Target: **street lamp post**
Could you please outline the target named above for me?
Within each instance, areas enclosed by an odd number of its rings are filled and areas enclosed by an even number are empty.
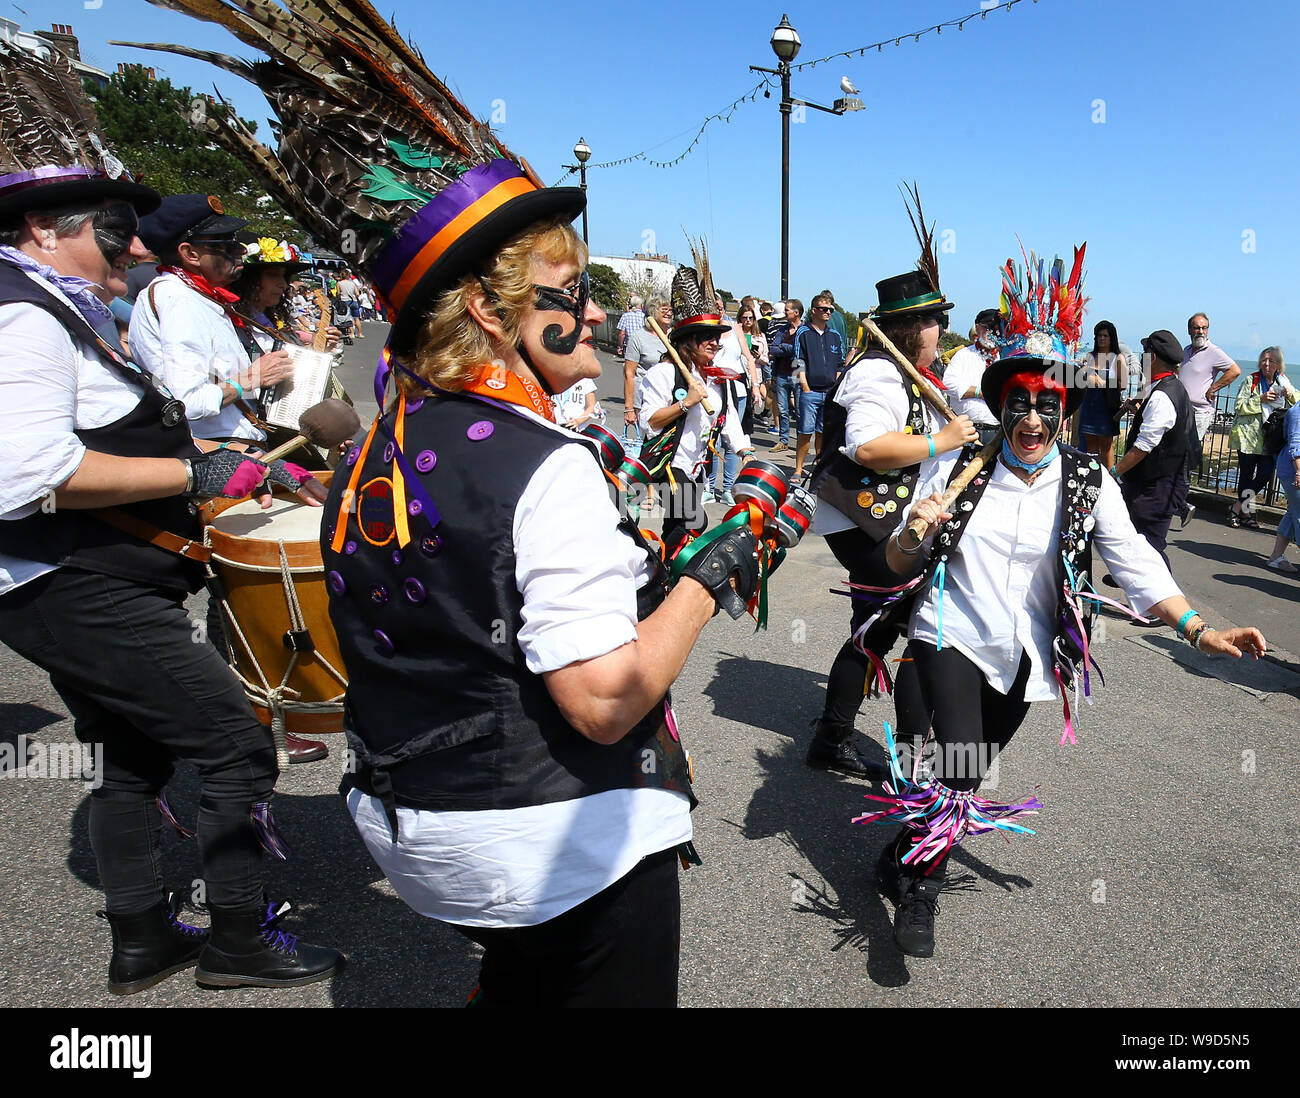
[[[587,188],[585,170],[585,166],[591,155],[591,150],[581,136],[573,151],[575,157],[578,161],[578,166],[580,174],[580,185],[585,195]],[[584,201],[582,220],[582,232],[584,244],[588,244],[588,219],[586,205]]]
[[[856,98],[837,99],[833,107],[827,107],[791,96],[790,85],[791,63],[800,50],[801,40],[795,28],[789,23],[788,16],[784,13],[782,19],[773,32],[769,43],[778,60],[778,68],[774,70],[759,66],[750,66],[750,71],[757,71],[779,76],[781,80],[781,99],[779,107],[782,118],[781,196],[781,296],[783,301],[789,298],[789,227],[790,209],[789,186],[790,164],[790,123],[793,104],[797,103],[836,115],[863,109],[862,103]]]

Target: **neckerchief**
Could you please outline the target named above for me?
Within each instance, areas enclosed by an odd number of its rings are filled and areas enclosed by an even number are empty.
[[[531,381],[511,371],[491,365],[484,365],[475,380],[464,387],[463,391],[525,408],[530,408],[551,423],[556,423],[553,405]]]
[[[929,367],[921,366],[917,367],[918,372],[940,392],[946,392],[947,388],[939,377]]]
[[[157,269],[158,274],[173,274],[188,286],[204,297],[219,304],[235,326],[240,329],[246,326],[246,320],[231,308],[239,299],[237,295],[221,287],[214,286],[204,277],[172,265],[160,265]]]
[[[0,254],[22,270],[36,274],[57,288],[68,298],[91,327],[96,328],[114,319],[111,310],[93,291],[97,284],[76,276],[62,275],[53,268],[40,262],[21,250],[7,245],[0,245]]]
[[[1008,441],[1004,437],[1001,456],[1004,462],[1011,467],[1030,473],[1036,473],[1049,465],[1059,457],[1059,447],[1055,442],[1052,448],[1041,461],[1032,464],[1024,462],[1017,458],[1012,450]]]
[[[1150,381],[1149,385],[1153,386],[1166,378],[1175,375],[1175,371],[1170,370],[1153,376]]]

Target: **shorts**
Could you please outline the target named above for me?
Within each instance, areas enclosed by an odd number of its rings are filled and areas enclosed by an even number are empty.
[[[827,392],[814,390],[806,393],[801,390],[798,393],[798,433],[802,435],[818,434],[822,432],[823,422],[823,409]]]

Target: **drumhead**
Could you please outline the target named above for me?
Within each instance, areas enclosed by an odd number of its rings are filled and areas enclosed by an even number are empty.
[[[270,509],[264,510],[256,500],[247,500],[228,508],[213,519],[212,526],[227,536],[262,541],[319,542],[324,508],[311,506],[295,499],[273,497]]]

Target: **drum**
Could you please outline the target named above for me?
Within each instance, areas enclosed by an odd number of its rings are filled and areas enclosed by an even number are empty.
[[[251,499],[220,507],[205,531],[205,541],[212,550],[212,567],[224,587],[223,620],[231,650],[231,662],[260,721],[271,728],[278,714],[289,732],[308,735],[343,731],[343,695],[347,685],[342,656],[328,615],[328,596],[319,543],[324,508],[308,506],[295,497],[276,494],[267,510]]]

